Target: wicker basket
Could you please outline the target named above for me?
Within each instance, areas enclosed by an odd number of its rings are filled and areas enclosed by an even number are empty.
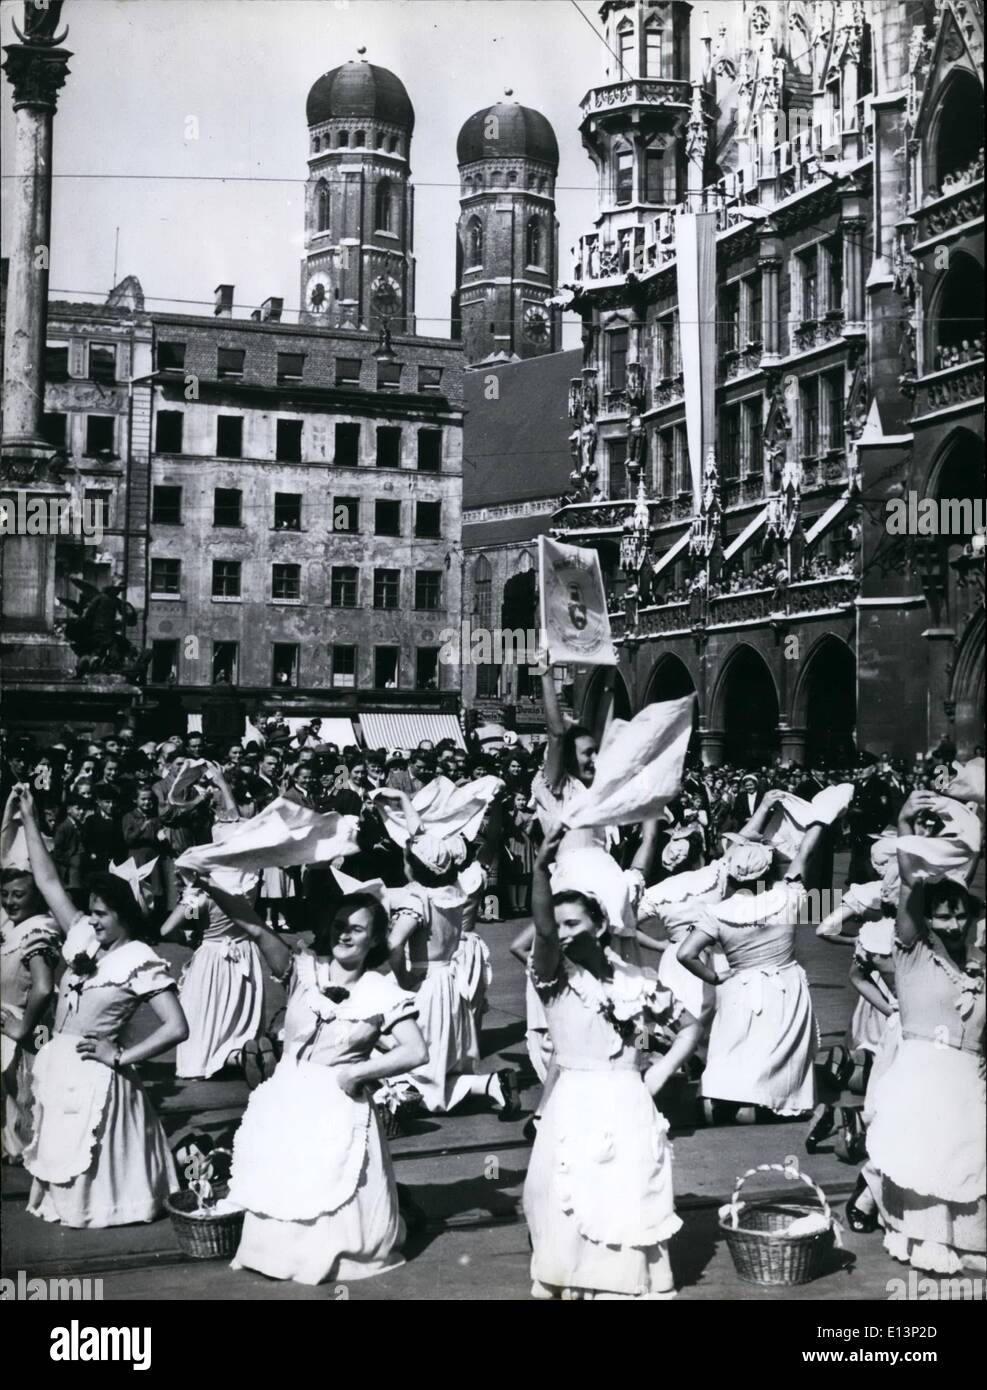
[[[738,1179],[731,1201],[729,1215],[720,1224],[739,1277],[745,1281],[765,1285],[796,1285],[810,1282],[819,1275],[836,1239],[836,1224],[824,1192],[807,1174],[780,1164],[765,1164],[749,1170]],[[791,1201],[761,1200],[740,1206],[740,1193],[747,1180],[756,1172],[779,1171],[790,1179],[798,1178],[816,1193],[820,1206]],[[825,1230],[792,1236],[786,1232],[796,1218],[818,1213],[820,1209],[827,1222]]]
[[[178,1244],[184,1254],[193,1259],[230,1259],[235,1253],[240,1240],[245,1214],[242,1210],[219,1213],[210,1210],[206,1204],[209,1198],[202,1199],[196,1190],[188,1189],[170,1195],[165,1201],[165,1208],[169,1214]],[[220,1155],[231,1156],[228,1149],[216,1148],[207,1156],[204,1174],[211,1176],[211,1161]],[[210,1189],[211,1200],[215,1202],[228,1195],[228,1184],[224,1183]]]

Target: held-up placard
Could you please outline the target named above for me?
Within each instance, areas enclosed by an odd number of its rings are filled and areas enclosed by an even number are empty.
[[[539,580],[542,628],[550,665],[573,664],[600,666],[617,666],[617,658],[611,635],[606,598],[598,555],[594,549],[562,544],[542,535],[539,539]]]

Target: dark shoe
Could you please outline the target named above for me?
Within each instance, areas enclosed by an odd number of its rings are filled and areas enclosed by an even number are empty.
[[[496,1073],[499,1080],[504,1098],[504,1105],[498,1113],[498,1117],[502,1122],[515,1119],[521,1114],[520,1090],[517,1071],[512,1068],[504,1068]]]
[[[806,1151],[810,1154],[815,1154],[818,1150],[821,1143],[831,1136],[835,1127],[835,1111],[833,1106],[825,1106],[820,1117],[813,1126],[805,1140]]]
[[[522,1136],[528,1143],[533,1144],[537,1136],[539,1122],[541,1117],[532,1115],[525,1124],[522,1131]]]
[[[871,1212],[864,1212],[858,1209],[856,1202],[868,1186],[862,1174],[858,1180],[853,1194],[846,1204],[845,1211],[846,1222],[850,1229],[857,1233],[873,1233],[879,1225],[879,1215],[876,1209]]]
[[[860,1110],[855,1108],[841,1107],[842,1121],[834,1145],[836,1156],[842,1161],[855,1166],[861,1163],[866,1157],[866,1133]]]

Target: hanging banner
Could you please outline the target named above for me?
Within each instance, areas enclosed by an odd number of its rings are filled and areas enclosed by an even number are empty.
[[[539,537],[539,584],[542,630],[547,647],[547,660],[550,665],[577,664],[596,666],[617,666],[617,658],[611,636],[607,604],[598,555],[592,548],[561,544],[543,535]]]
[[[687,438],[695,511],[700,509],[703,464],[706,451],[715,446],[716,298],[716,213],[682,213],[675,220],[676,234],[675,246],[678,285],[680,344],[683,375]]]

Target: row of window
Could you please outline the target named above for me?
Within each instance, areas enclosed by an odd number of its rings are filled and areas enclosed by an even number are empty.
[[[541,219],[533,216],[527,223],[525,234],[525,262],[528,267],[543,268],[545,252],[545,234]],[[482,268],[484,260],[484,231],[482,222],[476,215],[469,219],[466,228],[467,269]]]
[[[160,410],[155,417],[155,451],[160,454],[180,454],[184,452],[184,411]],[[333,464],[340,467],[359,467],[361,453],[361,424],[354,422],[336,422],[334,430]],[[303,462],[303,420],[278,418],[275,423],[275,460],[282,462]],[[216,418],[216,457],[232,459],[243,459],[243,416],[219,414]],[[377,467],[398,469],[401,465],[403,430],[401,426],[377,426],[375,436],[375,462]],[[423,427],[417,430],[416,464],[418,471],[436,473],[441,471],[442,453],[442,429]]]
[[[368,131],[362,127],[352,131],[345,129],[326,132],[323,136],[316,135],[312,137],[312,152],[318,152],[338,148],[372,148],[390,153],[400,153],[400,136],[392,134],[386,134],[379,129],[370,133],[370,139],[368,143]]]
[[[177,684],[180,677],[180,649],[178,640],[163,639],[152,641],[149,677],[152,684]],[[356,689],[359,652],[354,644],[333,644],[328,647],[329,683],[332,688]],[[271,649],[271,681],[273,685],[293,687],[300,685],[300,643],[273,643]],[[210,667],[212,684],[236,686],[239,682],[240,644],[233,641],[213,641]],[[372,668],[372,687],[376,689],[393,689],[399,687],[401,668],[401,647],[388,645],[373,647]],[[439,689],[439,647],[428,646],[415,648],[415,690]],[[323,683],[321,674],[315,684]]]
[[[801,457],[809,459],[844,447],[844,372],[840,368],[801,379],[793,427],[795,447]],[[723,407],[720,411],[717,454],[721,480],[726,482],[753,474],[761,475],[764,463],[763,400],[760,396]],[[654,485],[661,497],[670,497],[692,489],[685,424],[676,424],[654,432],[655,464]],[[612,500],[627,496],[626,462],[628,442],[620,437],[607,443],[607,459],[609,474],[608,494]]]
[[[373,230],[389,233],[394,233],[395,211],[396,201],[391,180],[384,177],[378,181],[374,189],[373,208]],[[324,177],[316,184],[315,197],[316,225],[318,231],[328,231],[332,224],[332,196],[329,182]]]
[[[244,376],[247,363],[246,348],[217,347],[215,373],[219,380],[240,381]],[[305,378],[306,354],[301,352],[278,352],[276,356],[276,376],[278,385],[301,384]],[[161,372],[184,372],[186,368],[187,343],[161,340],[156,347],[157,370]],[[361,386],[364,360],[358,357],[335,357],[333,363],[332,384],[337,387]],[[397,362],[376,362],[376,385],[378,390],[401,391],[405,383],[404,364]],[[443,367],[419,364],[416,379],[418,393],[436,393],[442,389]],[[311,381],[315,385],[327,384],[317,381]]]
[[[117,345],[112,343],[89,342],[88,346],[85,379],[102,384],[111,384],[118,381]],[[62,343],[51,343],[46,346],[45,363],[45,377],[48,382],[63,382],[69,379],[69,345]]]
[[[360,606],[360,571],[357,566],[335,565],[330,570],[330,606],[336,608],[356,608]],[[151,561],[151,595],[157,598],[180,598],[182,590],[182,560],[170,557],[153,557]],[[219,559],[212,562],[211,593],[214,599],[237,600],[242,598],[242,561],[230,559]],[[379,610],[395,610],[401,607],[401,570],[376,567],[373,571],[372,608]],[[299,564],[274,563],[271,568],[271,601],[302,602],[301,568]],[[415,570],[414,575],[414,610],[434,612],[442,608],[442,570]]]
[[[152,524],[178,526],[183,525],[183,488],[179,485],[155,485],[152,490]],[[233,488],[214,488],[213,493],[213,528],[238,528],[244,526],[242,490]],[[270,517],[270,528],[279,531],[301,531],[303,524],[303,495],[298,493],[275,492]],[[360,498],[336,495],[332,499],[329,523],[331,531],[343,534],[359,534],[361,530]],[[414,505],[414,537],[422,539],[441,539],[442,501],[417,500]],[[399,538],[402,534],[402,504],[399,500],[375,499],[373,535]]]

